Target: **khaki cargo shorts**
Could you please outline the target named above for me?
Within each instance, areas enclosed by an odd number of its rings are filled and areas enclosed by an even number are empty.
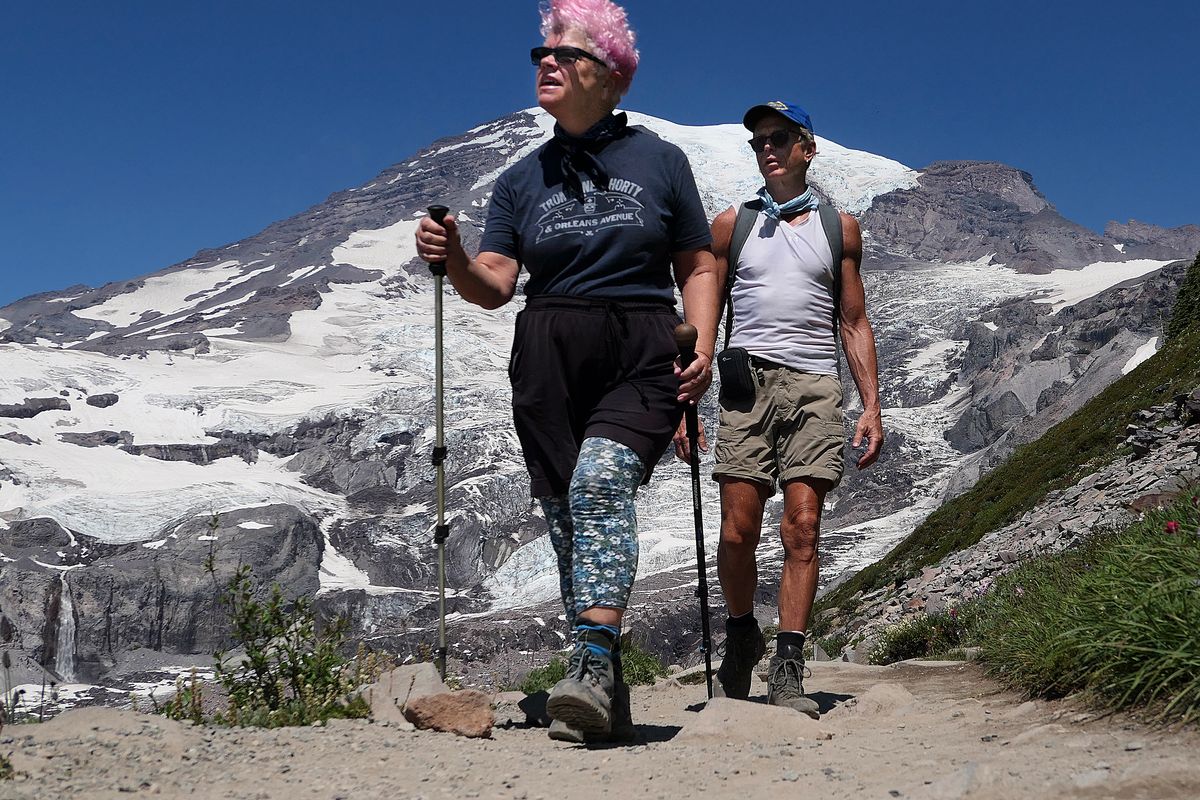
[[[777,486],[794,479],[807,477],[825,479],[837,485],[843,473],[843,446],[844,442],[841,383],[837,376],[812,374],[759,361],[754,369],[758,384],[754,401],[735,404],[722,398],[713,474],[714,481],[729,476],[765,484],[773,495]]]

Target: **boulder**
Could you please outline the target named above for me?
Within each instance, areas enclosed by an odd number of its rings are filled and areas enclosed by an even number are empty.
[[[115,393],[103,393],[99,394],[91,395],[86,399],[86,403],[91,406],[99,408],[106,408],[116,404],[119,400],[119,395]]]
[[[445,693],[449,690],[442,680],[435,665],[427,661],[402,666],[383,674],[376,682],[365,688],[363,692],[371,709],[371,716],[378,721],[399,722],[405,720],[404,709],[406,705],[416,699]]]
[[[411,700],[404,708],[404,717],[419,729],[449,732],[470,738],[490,738],[495,721],[491,705],[491,697],[475,689],[443,693]]]

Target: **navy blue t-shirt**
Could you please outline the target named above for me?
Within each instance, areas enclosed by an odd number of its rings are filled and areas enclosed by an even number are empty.
[[[618,300],[674,303],[670,255],[710,245],[710,232],[688,159],[680,149],[642,128],[620,126],[614,138],[590,150],[608,175],[607,190],[580,172],[584,200],[580,202],[564,185],[563,146],[554,138],[508,169],[496,180],[480,249],[515,259],[530,272],[524,293],[530,297],[549,294]]]

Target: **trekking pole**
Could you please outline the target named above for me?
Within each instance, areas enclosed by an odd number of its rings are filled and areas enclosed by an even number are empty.
[[[446,581],[445,544],[449,534],[449,526],[445,521],[445,485],[444,462],[447,450],[444,444],[443,399],[443,278],[446,274],[446,262],[427,262],[435,282],[435,396],[436,438],[432,456],[436,477],[437,521],[434,538],[438,551],[439,622],[439,644],[436,657],[436,664],[442,680],[446,678],[447,643],[446,632]],[[441,226],[449,209],[441,205],[431,205],[427,210],[432,220]]]
[[[708,698],[713,699],[713,690],[711,656],[711,639],[709,618],[708,595],[700,484],[698,411],[695,403],[688,402],[685,409],[686,431],[689,443],[698,574],[697,596],[700,600],[702,633],[701,651],[704,655],[706,669],[705,674]],[[675,328],[674,335],[680,356],[681,367],[686,370],[695,356],[695,346],[698,334],[697,329],[689,323],[682,323]]]

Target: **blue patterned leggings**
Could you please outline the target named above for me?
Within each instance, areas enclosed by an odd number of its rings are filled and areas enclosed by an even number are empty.
[[[644,466],[633,449],[609,439],[594,437],[583,440],[567,496],[538,497],[549,525],[551,541],[557,556],[561,593],[568,624],[573,628],[580,613],[596,606],[619,609],[626,608],[636,573],[638,558],[635,494],[644,473]]]

